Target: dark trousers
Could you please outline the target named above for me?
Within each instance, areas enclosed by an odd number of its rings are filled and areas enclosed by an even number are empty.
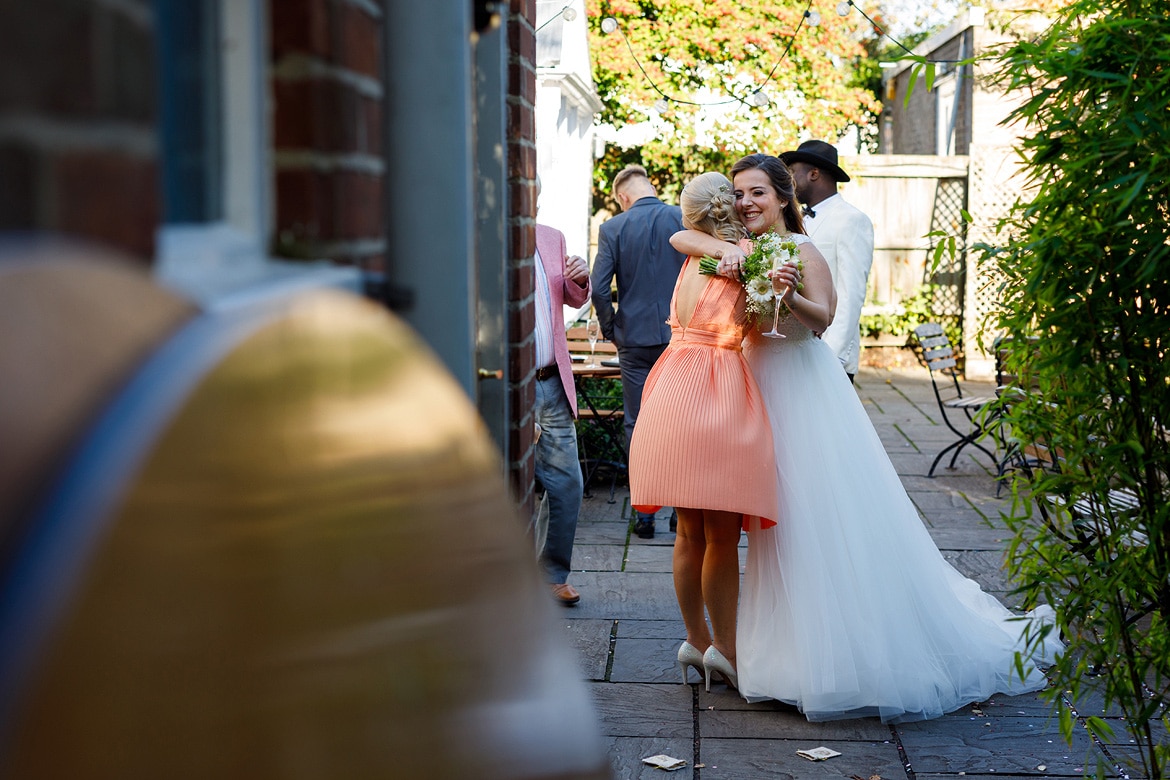
[[[627,451],[629,451],[632,434],[641,405],[643,388],[651,368],[667,347],[666,343],[658,345],[644,346],[618,347],[623,394],[624,428]],[[649,518],[653,516],[639,513],[639,518]]]

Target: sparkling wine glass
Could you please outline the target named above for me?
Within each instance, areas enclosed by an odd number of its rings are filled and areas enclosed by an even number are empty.
[[[600,335],[599,320],[595,317],[591,317],[588,321],[586,331],[590,346],[591,352],[589,365],[594,368],[596,364],[594,355],[596,344]]]
[[[776,295],[775,301],[773,322],[771,331],[763,333],[764,337],[785,339],[787,337],[778,331],[778,324],[781,307],[784,305],[781,299],[788,291],[788,287],[784,286]]]

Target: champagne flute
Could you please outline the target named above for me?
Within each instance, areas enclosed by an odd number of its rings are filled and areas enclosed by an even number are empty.
[[[787,285],[776,293],[774,308],[774,317],[771,331],[761,334],[766,337],[782,339],[787,337],[778,331],[778,324],[781,306],[783,305],[782,298],[788,291]],[[790,261],[786,261],[779,264],[782,266]]]
[[[590,346],[591,352],[589,365],[594,368],[596,365],[594,354],[596,345],[600,335],[599,320],[595,317],[591,317],[588,321],[586,331]]]

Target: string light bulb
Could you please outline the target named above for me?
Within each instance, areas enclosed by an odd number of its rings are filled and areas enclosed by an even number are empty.
[[[563,19],[567,22],[571,22],[575,20],[577,16],[577,12],[573,7],[565,6],[561,14]]]
[[[660,98],[653,106],[653,110],[660,115],[665,113],[669,107],[668,101],[664,98]]]
[[[612,17],[605,17],[601,23],[601,31],[606,34],[611,34],[617,30],[619,25],[616,19]]]
[[[770,103],[770,99],[766,92],[762,89],[759,89],[752,93],[750,100],[753,105],[760,108],[767,107]]]
[[[846,16],[850,13],[853,3],[849,0],[841,0],[836,7],[836,13],[842,17]]]
[[[814,27],[818,27],[821,21],[821,16],[817,10],[806,10],[804,15],[809,26]]]

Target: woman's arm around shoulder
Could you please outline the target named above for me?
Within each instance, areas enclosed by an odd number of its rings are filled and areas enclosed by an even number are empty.
[[[725,265],[734,262],[742,263],[746,253],[739,245],[725,241],[698,230],[686,229],[671,235],[670,242],[673,248],[684,254],[695,257],[707,256],[721,260],[720,267],[721,275]]]

